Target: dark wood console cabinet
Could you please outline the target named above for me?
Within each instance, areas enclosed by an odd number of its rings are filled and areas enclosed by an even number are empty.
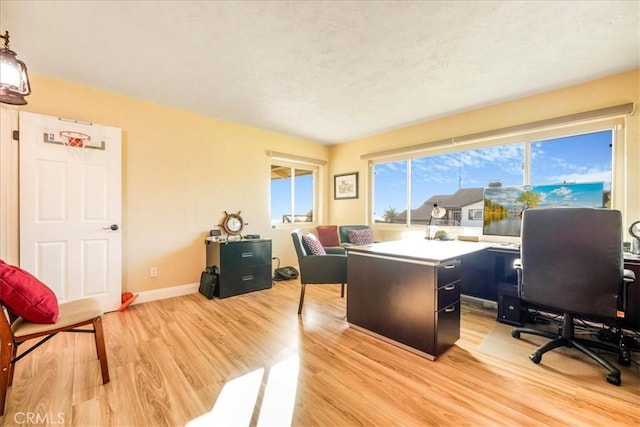
[[[249,292],[265,289],[272,287],[272,246],[270,238],[222,242],[218,241],[206,240],[206,266],[218,266],[219,276],[219,282],[214,295],[220,298],[224,298]]]

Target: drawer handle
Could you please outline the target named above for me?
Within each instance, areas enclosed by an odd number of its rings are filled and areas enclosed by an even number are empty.
[[[242,253],[242,257],[244,258],[249,257],[251,257],[255,254],[252,252],[245,252],[247,253]]]
[[[451,285],[446,285],[444,288],[445,291],[450,291],[455,289],[456,288],[455,284],[449,284]]]
[[[444,267],[446,269],[454,269],[456,265],[457,264],[445,264]]]
[[[456,308],[455,306],[451,306],[446,308],[445,307],[444,312],[448,313],[453,312],[457,309]]]
[[[254,279],[254,276],[252,275],[242,276],[242,281],[250,281]]]

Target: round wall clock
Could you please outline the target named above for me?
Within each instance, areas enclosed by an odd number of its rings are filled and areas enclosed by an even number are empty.
[[[220,225],[225,232],[229,235],[236,235],[240,234],[244,226],[244,223],[239,211],[236,213],[228,213],[225,211],[225,215]]]

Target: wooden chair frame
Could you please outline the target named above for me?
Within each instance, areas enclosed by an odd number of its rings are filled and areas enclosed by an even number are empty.
[[[103,385],[110,381],[107,358],[102,322],[102,316],[98,316],[58,328],[56,324],[46,325],[50,327],[36,333],[15,337],[12,325],[20,318],[5,307],[6,313],[2,312],[0,322],[0,416],[4,414],[8,388],[12,385],[15,365],[18,361],[46,342],[60,332],[93,333],[95,340],[97,356],[100,362]],[[32,345],[18,356],[18,347],[26,341],[37,338],[41,338],[38,342]],[[91,324],[92,329],[77,329]]]

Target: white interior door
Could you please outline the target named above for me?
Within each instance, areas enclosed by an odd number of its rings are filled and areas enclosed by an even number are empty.
[[[99,298],[104,311],[116,310],[120,304],[121,286],[121,129],[94,124],[83,123],[20,111],[19,121],[20,133],[20,192],[20,265],[52,288],[61,302],[93,297]]]

